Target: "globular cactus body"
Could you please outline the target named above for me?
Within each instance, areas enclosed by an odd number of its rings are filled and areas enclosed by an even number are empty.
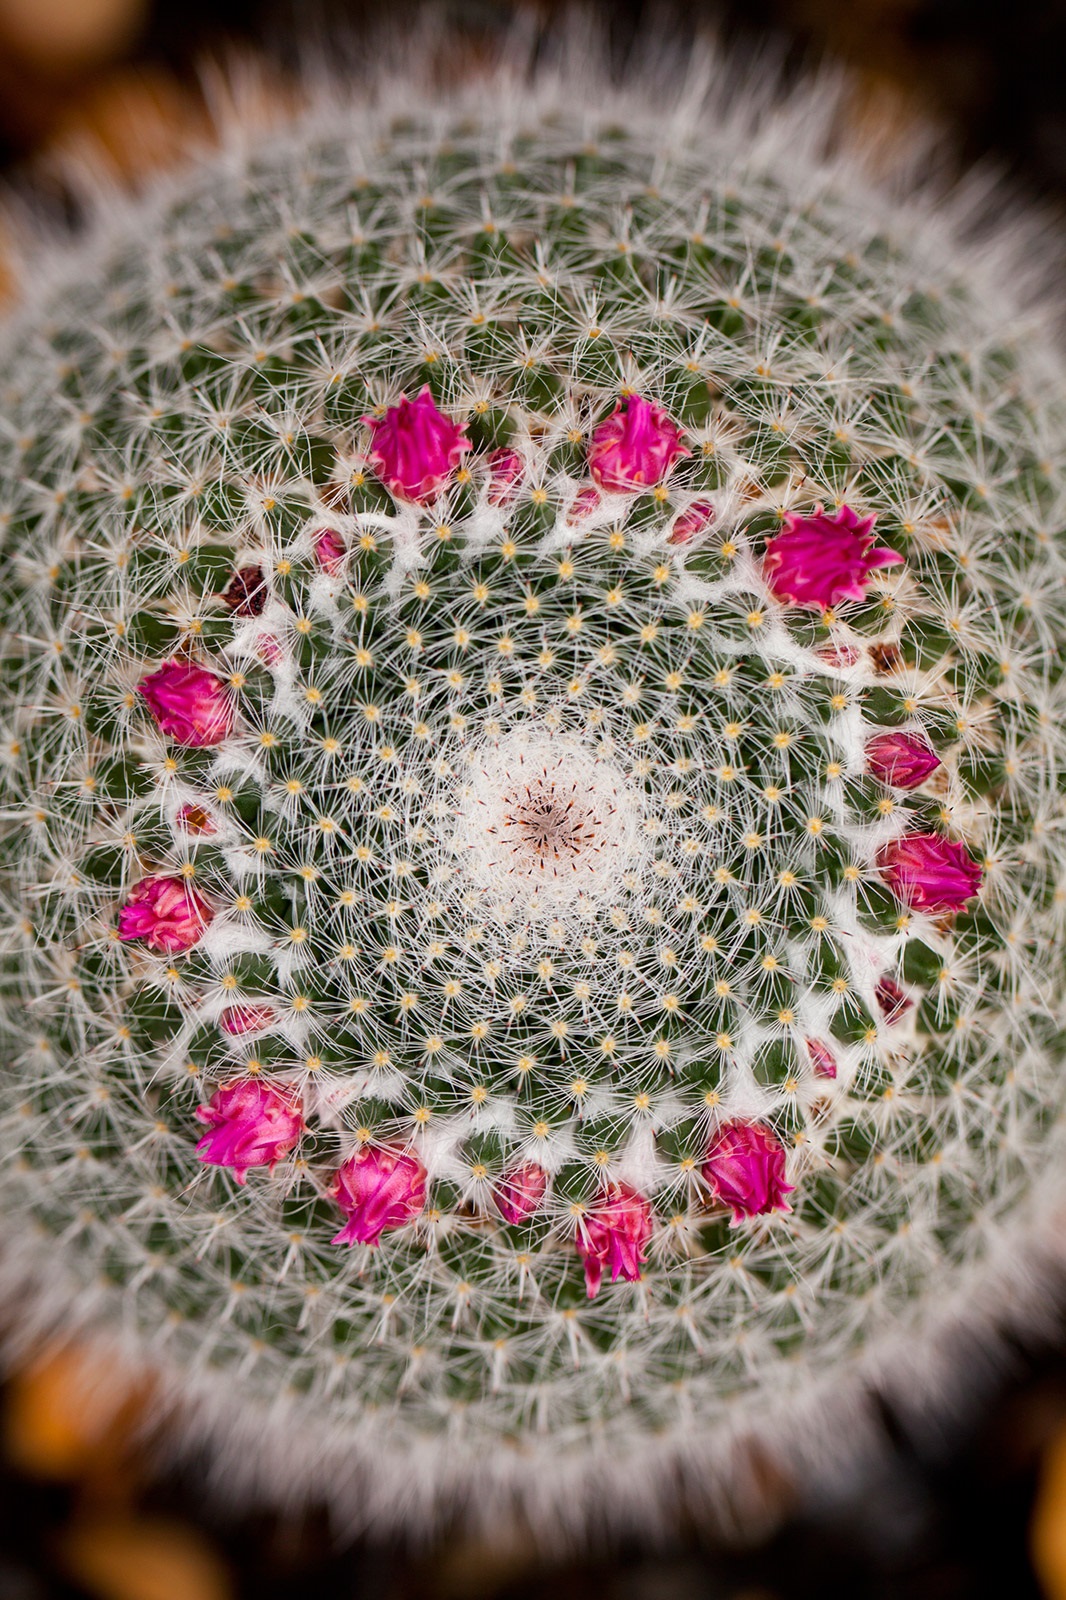
[[[1051,1215],[1061,1101],[1063,869],[1063,415],[1048,387],[1055,363],[927,209],[889,202],[796,137],[812,107],[803,96],[762,131],[690,110],[666,126],[639,98],[578,118],[545,88],[402,116],[330,104],[252,152],[236,145],[105,224],[7,333],[0,461],[8,629],[3,651],[4,1201],[10,1270],[46,1322],[108,1327],[167,1370],[245,1459],[287,1488],[351,1488],[366,1514],[404,1520],[460,1497],[554,1513],[669,1503],[674,1465],[725,1460],[736,1436],[824,1451],[825,1421],[802,1431],[843,1378],[931,1344],[950,1309],[973,1303]],[[264,1429],[275,1462],[246,1459]]]

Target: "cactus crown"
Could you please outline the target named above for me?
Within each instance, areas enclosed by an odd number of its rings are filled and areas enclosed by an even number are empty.
[[[250,1429],[277,1426],[295,1475],[372,1460],[381,1477],[360,1490],[377,1515],[438,1501],[464,1480],[547,1504],[653,1479],[659,1466],[781,1417],[891,1336],[913,1339],[984,1280],[1032,1207],[1058,1133],[1060,1102],[1064,573],[1061,410],[1047,398],[1046,356],[926,212],[874,200],[855,174],[786,147],[811,106],[804,98],[755,146],[699,117],[663,130],[642,103],[576,118],[546,91],[508,109],[322,113],[254,151],[233,148],[112,221],[7,333],[0,508],[6,553],[2,718],[6,1213],[30,1220],[10,1250],[46,1315],[120,1325],[134,1348],[168,1360],[188,1395],[238,1397]]]

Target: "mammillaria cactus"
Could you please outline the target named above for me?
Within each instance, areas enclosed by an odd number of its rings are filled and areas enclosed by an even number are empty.
[[[832,1452],[831,1397],[899,1364],[929,1373],[951,1319],[985,1317],[1057,1224],[1062,1099],[1064,498],[1062,381],[1041,318],[1020,319],[995,251],[961,243],[951,204],[892,199],[821,147],[815,91],[724,111],[713,93],[588,90],[586,111],[567,77],[433,101],[387,90],[358,106],[328,96],[268,139],[240,140],[99,219],[86,242],[51,264],[7,332],[2,352],[4,1119],[4,1251],[30,1328],[92,1326],[160,1368],[235,1476],[347,1500],[366,1519],[414,1521],[452,1504],[569,1518],[669,1513],[682,1467],[729,1474],[734,1440],[755,1439],[801,1474]]]

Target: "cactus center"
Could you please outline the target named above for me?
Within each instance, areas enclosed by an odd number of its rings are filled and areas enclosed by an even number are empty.
[[[458,819],[455,840],[463,878],[481,890],[495,916],[550,914],[554,917],[567,908],[587,909],[617,894],[639,862],[641,797],[618,766],[594,747],[576,737],[562,736],[545,727],[519,727],[499,739],[481,739],[469,753],[457,805]]]

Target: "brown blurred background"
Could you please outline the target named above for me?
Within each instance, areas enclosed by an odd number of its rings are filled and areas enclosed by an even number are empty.
[[[601,7],[615,50],[624,52],[647,19],[681,34],[711,18],[726,34],[750,38],[771,35],[787,41],[793,60],[835,52],[881,83],[903,88],[947,118],[958,134],[966,159],[990,152],[1005,160],[1038,190],[1066,196],[1066,4],[1061,0],[660,0],[604,0]],[[188,113],[197,63],[205,54],[236,44],[268,50],[279,63],[292,62],[292,38],[357,28],[386,14],[403,26],[427,8],[422,0],[207,0],[0,0],[0,161],[18,161],[87,124],[129,162],[129,122],[138,112],[153,119]],[[516,0],[438,0],[457,34],[472,40],[500,28]],[[564,8],[559,0],[533,0],[528,8],[546,16]],[[148,154],[162,153],[163,137],[153,134]]]
[[[140,1428],[150,1397],[133,1389],[119,1400],[92,1399],[92,1358],[86,1351],[51,1351],[0,1390],[0,1600],[274,1600],[306,1593],[337,1600],[759,1600],[1066,1600],[1066,1295],[1049,1337],[1014,1351],[996,1391],[938,1439],[910,1437],[899,1419],[885,1412],[886,1453],[875,1477],[828,1506],[812,1509],[798,1485],[782,1485],[779,1528],[746,1547],[726,1547],[695,1526],[661,1550],[632,1544],[577,1561],[522,1539],[494,1549],[455,1533],[420,1553],[370,1541],[338,1548],[318,1508],[300,1517],[236,1516],[213,1504],[194,1465],[170,1474],[153,1465]],[[207,130],[197,65],[207,57],[250,48],[271,61],[278,94],[286,94],[295,38],[355,30],[385,10],[404,27],[426,9],[415,0],[287,0],[0,0],[0,165],[16,188],[63,207],[66,197],[48,173],[50,156],[90,136],[129,181],[174,158],[184,141]],[[708,20],[740,43],[773,39],[796,69],[828,53],[852,62],[872,100],[899,119],[932,110],[965,161],[988,156],[1007,168],[1017,185],[1066,211],[1066,0],[684,0],[654,7],[653,25],[685,37]],[[509,0],[445,0],[443,10],[462,49],[506,25]],[[649,19],[641,0],[608,0],[603,13],[612,49],[621,62]]]

